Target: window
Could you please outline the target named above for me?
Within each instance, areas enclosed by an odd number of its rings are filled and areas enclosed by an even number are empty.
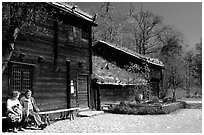
[[[69,25],[67,27],[67,43],[73,45],[77,45],[75,46],[81,45],[81,40],[82,32],[81,28]]]
[[[82,29],[82,41],[85,43],[89,43],[89,36],[90,38],[88,31],[89,30]]]
[[[25,92],[24,91],[29,89],[32,90],[32,86],[33,66],[24,64],[16,63],[10,63],[10,64],[9,68],[10,74],[9,80],[10,78],[10,83],[9,85],[11,90],[16,90],[21,91]]]
[[[68,43],[74,43],[76,36],[76,28],[72,26],[68,26]]]

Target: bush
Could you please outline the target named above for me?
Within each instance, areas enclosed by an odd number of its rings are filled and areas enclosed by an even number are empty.
[[[133,114],[132,108],[128,106],[126,106],[119,104],[121,105],[116,105],[115,107],[111,107],[109,111],[113,113],[120,114]]]
[[[173,98],[171,97],[165,97],[162,101],[165,103],[169,103],[173,102]]]
[[[141,102],[142,100],[142,95],[140,94],[136,94],[135,97],[135,101],[137,102]]]
[[[124,101],[120,102],[119,106],[129,106],[129,102],[127,101]]]
[[[169,104],[164,106],[163,103],[144,104],[139,104],[135,102],[120,102],[120,104],[110,108],[108,111],[109,112],[119,114],[133,114],[144,115],[148,114],[152,115],[157,114],[166,114],[176,110],[180,108],[184,108],[182,107],[184,103],[182,103],[178,102],[173,104]]]
[[[159,102],[159,98],[157,96],[153,96],[151,101],[153,102],[151,103],[158,103]]]

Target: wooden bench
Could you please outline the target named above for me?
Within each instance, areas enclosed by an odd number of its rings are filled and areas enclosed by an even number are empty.
[[[74,120],[74,111],[76,111],[80,109],[81,108],[70,108],[68,109],[64,109],[49,111],[39,112],[39,116],[40,115],[43,117],[41,118],[45,120],[44,121],[50,125],[50,119],[49,114],[60,113],[61,113],[60,118],[61,119],[67,119],[67,118],[71,120]]]
[[[8,118],[4,116],[3,115],[2,120]]]

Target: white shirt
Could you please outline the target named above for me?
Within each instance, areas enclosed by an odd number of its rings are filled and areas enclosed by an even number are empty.
[[[19,108],[22,109],[22,107],[18,99],[15,100],[9,99],[7,101],[7,107],[8,111],[11,110],[13,110],[12,107],[18,104],[19,104]]]

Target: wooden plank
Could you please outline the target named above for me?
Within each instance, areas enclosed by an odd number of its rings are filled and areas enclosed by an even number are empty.
[[[37,91],[35,89],[35,93],[41,93],[38,95],[51,94],[55,95],[56,93],[56,95],[60,93],[62,93],[66,94],[66,89],[65,88],[61,89],[55,88],[41,88],[41,89]],[[34,94],[37,95],[39,94]]]
[[[87,95],[87,90],[83,90],[85,91],[79,91],[78,93],[81,95]]]
[[[53,43],[54,35],[48,35],[41,33],[31,35],[29,32],[28,34],[24,35],[19,35],[17,41],[22,41],[26,43],[32,42],[36,43],[34,42],[43,43],[48,43],[46,44],[51,43]],[[25,42],[26,41],[28,42]]]
[[[50,114],[55,113],[66,112],[78,110],[81,108],[70,108],[68,109],[63,109],[50,111],[39,112],[39,114]]]
[[[53,80],[52,81],[46,82],[36,82],[35,85],[41,85],[52,86],[50,87],[55,86],[62,86],[66,85],[62,82],[57,82]]]
[[[78,83],[78,91],[77,89],[78,95],[78,99],[79,107],[88,107],[88,86],[87,88],[88,82],[88,76],[86,75],[78,75],[78,81],[77,79]]]
[[[49,93],[42,94],[44,93],[37,93],[36,91],[35,95],[36,99],[40,100],[43,99],[48,99],[46,100],[50,99],[54,99],[63,100],[64,99],[65,100],[67,96],[66,97],[66,93],[61,93],[55,94],[51,93],[47,94]]]
[[[40,55],[38,56],[43,56],[44,58],[44,56],[48,57],[48,56],[52,58],[52,54],[53,56],[52,52],[39,50],[39,51],[36,50],[31,48],[17,47],[20,51],[26,54],[27,54],[27,58],[29,54],[31,57],[31,55],[35,56]]]
[[[46,106],[50,104],[58,104],[59,105],[61,103],[66,103],[66,99],[67,100],[65,96],[64,98],[60,98],[62,99],[60,100],[56,98],[57,99],[52,98],[54,99],[51,98],[47,99],[49,98],[40,99],[36,99],[37,103],[42,106]],[[36,98],[35,94],[34,97]],[[48,101],[49,101],[49,102],[48,103]]]
[[[48,42],[44,40],[36,39],[32,37],[29,42],[21,41],[17,40],[19,41],[16,41],[17,45],[22,47],[23,48],[31,48],[37,50],[42,49],[40,50],[49,51],[53,52],[52,51],[53,47],[53,43],[52,41]],[[36,45],[38,46],[36,49]]]
[[[43,111],[55,110],[59,109],[63,109],[67,108],[67,103],[63,102],[65,103],[60,103],[60,107],[59,104],[52,103],[45,106],[44,104],[44,106],[40,106],[40,109]]]
[[[62,109],[66,109],[67,107],[67,100],[65,96],[64,98],[60,98],[60,100],[58,99],[51,98],[47,99],[43,98],[45,99],[41,99],[36,101],[38,106],[39,106],[40,110],[51,110]]]
[[[87,49],[76,47],[70,46],[66,46],[68,47],[59,47],[59,54],[63,56],[76,56],[81,58],[86,57],[87,57],[87,60],[89,55],[89,50]]]
[[[37,78],[37,81],[42,82],[49,82],[53,81],[57,83],[61,83],[59,82],[63,83],[61,82],[66,81],[66,78],[62,77],[57,77],[53,78],[45,76],[41,76]]]

